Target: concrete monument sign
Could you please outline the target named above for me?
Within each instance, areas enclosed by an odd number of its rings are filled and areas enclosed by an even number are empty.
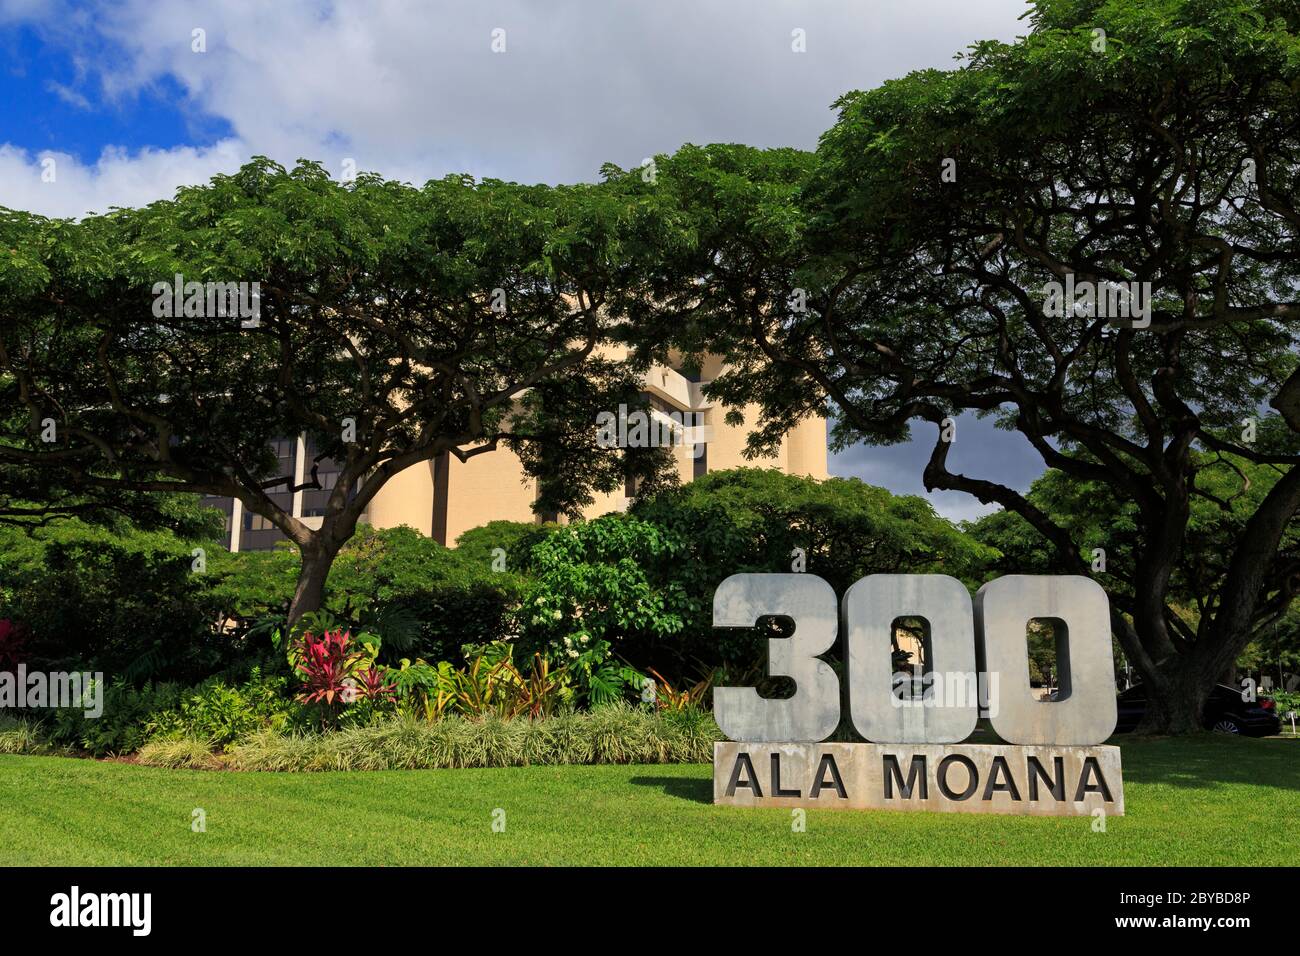
[[[790,699],[772,700],[761,698],[754,688],[719,687],[714,690],[715,717],[723,733],[732,740],[757,741],[819,741],[833,733],[840,720],[840,692],[838,678],[830,665],[816,658],[834,647],[837,637],[837,597],[825,580],[808,574],[737,574],[726,579],[714,594],[714,627],[752,627],[759,617],[777,615],[792,617],[797,627],[790,638],[769,641],[768,674],[794,678],[796,693]]]
[[[885,745],[848,743],[798,744],[752,744],[721,742],[715,744],[714,802],[748,806],[796,806],[1049,815],[1090,815],[1099,808],[1109,815],[1123,815],[1119,752],[1117,747],[1034,747],[985,745]]]
[[[1117,715],[1107,596],[1098,584],[1083,576],[1006,576],[983,586],[973,602],[962,583],[945,575],[870,575],[850,586],[839,609],[831,586],[809,574],[738,574],[725,579],[714,594],[715,627],[753,627],[761,617],[783,616],[795,622],[791,636],[768,640],[768,674],[793,679],[793,697],[766,700],[752,686],[715,688],[715,717],[728,741],[715,744],[714,802],[748,806],[875,808],[1062,815],[1124,812],[1119,749],[1100,745],[1113,731]],[[1059,690],[1050,701],[1036,700],[1030,690],[1026,630],[1034,619],[1050,619],[1056,637]],[[920,618],[928,624],[929,669],[918,694],[913,677],[892,673],[892,633],[898,618]],[[841,625],[844,632],[845,686],[821,656],[835,647]],[[839,728],[846,705],[851,727],[869,743],[822,743]],[[985,715],[1003,743],[962,744]]]

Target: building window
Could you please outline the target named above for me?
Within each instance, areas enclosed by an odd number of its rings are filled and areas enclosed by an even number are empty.
[[[342,469],[342,464],[333,458],[322,458],[317,461],[320,451],[316,442],[310,439],[307,444],[307,458],[304,470],[304,481],[310,481],[313,465],[316,470],[316,480],[320,487],[303,489],[302,517],[324,517],[331,493],[337,486]]]
[[[240,536],[239,551],[260,551],[273,549],[278,542],[286,539],[282,531],[269,520],[249,510],[245,510],[243,520],[243,531]],[[292,509],[293,495],[287,492],[268,493],[268,498],[282,511],[290,513]]]
[[[275,474],[285,476],[286,481],[267,490],[286,490],[291,487],[295,472],[295,463],[297,442],[293,439],[275,439],[269,445],[276,458]]]
[[[282,438],[271,441],[268,446],[276,457],[275,476],[285,476],[286,481],[267,490],[269,498],[286,513],[291,513],[293,505],[293,495],[289,490],[294,479],[297,450],[297,439]],[[285,539],[284,534],[269,520],[246,509],[241,522],[242,528],[238,545],[240,551],[272,550],[277,542]],[[217,508],[223,512],[226,528],[223,544],[228,549],[231,545],[232,516],[234,503],[230,497],[205,496],[202,502],[205,506]]]

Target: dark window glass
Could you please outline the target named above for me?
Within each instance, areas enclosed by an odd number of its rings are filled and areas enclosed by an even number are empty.
[[[267,518],[246,510],[243,517],[243,529],[240,540],[240,551],[260,551],[273,549],[278,541],[286,540],[285,535]],[[292,494],[285,492],[268,494],[268,496],[282,511],[289,512],[292,507]]]
[[[693,479],[697,479],[708,473],[708,447],[706,443],[699,443],[693,449],[696,453],[693,462]]]
[[[314,467],[317,481],[320,487],[303,489],[302,517],[321,517],[325,514],[330,495],[337,485],[343,464],[332,458],[322,458],[317,462],[317,457],[320,453],[318,443],[309,439],[307,443],[307,458],[304,469],[304,482],[309,481]]]

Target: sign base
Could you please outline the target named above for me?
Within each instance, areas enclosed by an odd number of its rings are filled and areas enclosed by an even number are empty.
[[[1025,746],[973,744],[759,743],[719,741],[714,750],[714,804],[738,806],[908,810],[1062,816],[1088,816],[1101,809],[1106,816],[1125,814],[1119,747]]]

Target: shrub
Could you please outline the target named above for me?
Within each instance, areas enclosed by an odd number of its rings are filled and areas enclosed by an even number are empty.
[[[212,751],[211,743],[206,740],[187,737],[168,736],[155,738],[147,743],[141,748],[137,758],[139,763],[150,766],[172,769],[219,769],[223,763]]]
[[[317,704],[333,709],[354,700],[358,689],[357,676],[368,662],[365,652],[359,649],[350,649],[351,633],[341,630],[326,632],[318,638],[309,633],[304,634],[295,648],[294,672],[303,685],[296,698],[300,703]]]
[[[520,765],[582,763],[587,761],[572,759],[579,754],[589,759],[589,752],[576,748],[576,736],[564,732],[565,728],[573,725],[573,714],[562,714],[545,719],[519,721],[520,735],[516,746]]]
[[[307,769],[306,765],[317,744],[318,735],[310,732],[280,732],[265,727],[241,741],[231,752],[227,764],[236,770],[295,771]]]
[[[466,531],[456,539],[455,555],[469,567],[479,569],[491,569],[494,574],[515,575],[528,565],[528,557],[533,546],[546,538],[560,526],[556,524],[496,520]],[[505,553],[504,571],[498,571],[500,555],[497,549]]]
[[[527,671],[520,670],[513,660],[513,645],[499,641],[479,646],[468,645],[462,650],[469,663],[461,669],[445,661],[435,667],[422,660],[412,663],[404,658],[399,668],[389,670],[384,678],[391,681],[399,713],[431,719],[454,713],[475,717],[494,715],[508,718],[523,715],[534,718],[545,717],[573,705],[575,697],[569,667],[555,667],[544,655],[536,654]]]
[[[517,574],[494,572],[488,541],[501,530],[483,531],[465,552],[448,548],[406,526],[381,530],[362,526],[341,551],[330,571],[322,609],[347,629],[383,634],[382,660],[394,665],[401,656],[438,660],[458,658],[461,644],[490,642],[510,632],[521,585]],[[282,625],[294,588],[299,558],[288,546],[269,552],[218,555],[211,577],[215,600],[240,634],[274,621]],[[518,535],[512,532],[501,536],[507,547]]]
[[[824,577],[839,594],[862,575],[878,572],[947,573],[975,584],[981,564],[996,554],[936,514],[924,498],[895,495],[857,480],[831,479],[820,482],[767,469],[746,468],[712,472],[688,484],[640,499],[629,511],[562,528],[532,544],[525,570],[530,574],[519,624],[524,650],[544,649],[566,663],[583,661],[573,677],[596,704],[640,687],[635,673],[618,673],[616,660],[628,661],[639,670],[654,668],[680,684],[692,684],[722,668],[736,678],[764,659],[764,640],[780,633],[766,628],[713,630],[712,595],[723,578],[738,572],[788,572],[800,552],[807,572]]]
[[[289,657],[295,675],[302,685],[294,698],[298,703],[315,706],[323,727],[335,727],[344,715],[352,722],[369,722],[394,703],[397,684],[388,678],[389,669],[376,663],[379,637],[375,635],[360,635],[365,642],[353,641],[351,633],[341,630],[325,631],[319,639],[308,631],[291,644]]]
[[[28,663],[56,670],[96,671],[133,681],[148,679],[197,680],[227,665],[243,651],[237,642],[213,629],[221,611],[209,592],[205,575],[192,573],[192,544],[168,532],[96,527],[68,519],[27,533],[13,528],[0,528],[0,616],[22,623],[27,633],[24,650]]]
[[[434,666],[421,659],[413,663],[408,659],[403,659],[398,668],[390,669],[389,674],[394,686],[397,712],[404,716],[418,717],[430,720],[440,717],[450,706],[454,697],[454,666],[449,662],[444,661]]]
[[[678,689],[657,671],[652,668],[648,672],[654,680],[654,704],[662,711],[680,711],[698,709],[702,707],[715,679],[716,672],[710,673],[692,686]]]
[[[288,680],[282,676],[264,676],[259,667],[253,667],[247,680],[236,685],[215,677],[187,689],[173,683],[148,684],[135,688],[119,680],[105,688],[103,712],[99,718],[86,717],[83,709],[68,709],[46,712],[49,740],[66,748],[79,749],[98,757],[136,752],[154,737],[184,737],[208,741],[210,746],[225,746],[263,727],[283,729],[305,720],[304,712],[288,699]]]
[[[621,704],[595,708],[591,713],[568,713],[537,720],[490,715],[476,720],[453,715],[429,722],[403,715],[373,724],[324,733],[278,733],[265,729],[237,744],[228,758],[228,766],[244,771],[275,771],[374,770],[645,762],[705,762],[712,759],[713,742],[721,736],[709,713],[697,710],[649,712]]]
[[[478,767],[501,767],[522,765],[523,737],[526,720],[506,719],[493,714],[480,720],[468,721],[471,730],[468,747],[464,757],[464,765]]]
[[[150,724],[154,715],[178,706],[183,690],[175,683],[147,683],[137,689],[118,679],[105,687],[102,716],[88,719],[82,709],[64,709],[51,712],[50,740],[65,746],[82,749],[96,756],[115,755],[135,752],[145,743],[152,732]]]
[[[288,681],[283,676],[264,677],[259,668],[254,668],[248,680],[240,685],[232,686],[216,678],[182,692],[175,706],[152,713],[145,723],[146,737],[188,738],[207,741],[210,748],[227,746],[261,728],[284,729],[296,720],[303,720],[300,710],[287,699]]]
[[[607,659],[609,649],[631,633],[640,633],[668,637],[681,631],[685,624],[682,614],[685,591],[671,570],[688,549],[683,537],[630,515],[614,514],[558,530],[532,547],[528,565],[532,575],[520,624],[527,647],[576,661],[592,649],[600,649],[599,659]]]
[[[661,711],[659,716],[662,726],[676,735],[672,745],[675,753],[690,756],[678,758],[684,761],[712,762],[713,758],[714,743],[722,739],[722,734],[711,712],[697,707],[677,710]]]
[[[650,743],[650,726],[652,719],[644,711],[636,710],[622,703],[593,709],[588,718],[594,763],[622,764],[649,761],[653,755]]]
[[[462,645],[491,642],[512,631],[512,610],[518,604],[519,580],[515,573],[494,571],[490,559],[484,562],[473,547],[464,553],[443,546],[406,526],[379,531],[366,527],[360,530],[338,556],[327,583],[325,608],[343,620],[384,635],[385,663],[396,663],[397,655],[435,660],[455,659]]]
[[[710,713],[698,710],[649,712],[621,704],[595,708],[591,713],[568,713],[537,720],[489,715],[479,720],[453,715],[431,722],[402,715],[367,725],[326,732],[279,731],[265,726],[237,742],[224,757],[214,755],[209,739],[177,733],[156,736],[141,748],[139,761],[152,766],[200,769],[224,767],[246,771],[304,772],[463,768],[574,764],[706,762],[712,759],[713,742],[721,737]],[[0,748],[11,738],[0,732]]]
[[[1274,699],[1277,714],[1281,718],[1287,711],[1295,711],[1300,712],[1300,692],[1290,692],[1278,690],[1258,691],[1260,697],[1266,697]]]
[[[590,729],[589,715],[571,711],[544,722],[549,733],[549,741],[538,740],[533,743],[538,756],[535,762],[545,764],[589,764],[595,762],[595,750]],[[548,743],[551,749],[541,749]]]
[[[129,526],[99,527],[76,521],[61,521],[28,534],[17,528],[0,527],[0,619],[5,619],[0,655],[21,649],[27,661],[62,670],[102,670],[111,680],[195,683],[243,662],[266,648],[264,632],[283,619],[295,586],[299,560],[293,548],[232,554],[206,539],[198,541],[206,550],[206,573],[193,573],[195,542],[165,530],[143,531]],[[457,659],[462,643],[484,644],[512,631],[521,578],[514,573],[497,573],[478,553],[500,529],[485,531],[463,555],[405,527],[377,531],[363,526],[340,554],[327,581],[324,608],[354,630],[371,630],[385,635],[385,654],[438,659]]]

